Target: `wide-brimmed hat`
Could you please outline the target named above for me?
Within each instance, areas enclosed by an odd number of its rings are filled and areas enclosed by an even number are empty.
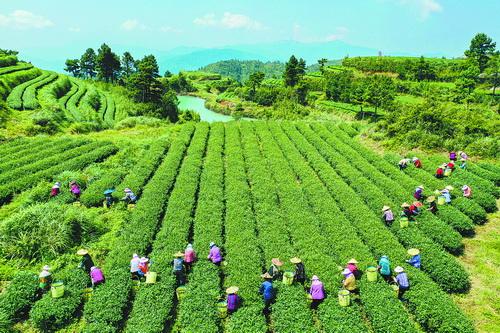
[[[424,189],[424,185],[420,185],[418,186],[417,187],[417,188]]]
[[[351,264],[358,264],[358,261],[355,259],[353,258],[351,259],[346,263]]]
[[[435,196],[430,196],[425,200],[430,203],[435,201]]]
[[[60,188],[61,184],[60,182],[56,182],[53,186],[53,188]]]
[[[267,272],[263,274],[261,274],[261,277],[265,279],[270,279],[273,277]]]
[[[470,187],[467,185],[463,185],[461,189],[464,190],[468,189]]]
[[[407,253],[412,256],[418,255],[420,252],[420,250],[416,248],[412,248],[408,249]]]
[[[216,245],[214,242],[210,242],[209,245],[209,247],[212,247]]]
[[[239,288],[235,286],[232,286],[226,289],[226,291],[227,294],[233,294],[238,292],[239,290]]]
[[[275,265],[277,266],[281,266],[283,265],[283,261],[282,263],[279,258],[272,258],[271,262]]]
[[[320,279],[315,275],[313,275],[311,279],[312,281],[316,281]]]
[[[445,186],[445,190],[446,189],[450,191],[451,191],[455,188],[454,187],[450,185],[446,185],[448,186]]]
[[[296,264],[300,263],[302,262],[300,258],[296,257],[292,258],[290,260],[291,263]]]
[[[115,190],[113,189],[108,189],[103,192],[105,194],[103,195],[108,195],[113,193]]]
[[[352,273],[351,270],[350,270],[347,268],[345,268],[342,272],[343,275],[347,275]]]
[[[98,268],[96,266],[92,266],[90,270],[92,271]]]
[[[140,256],[136,253],[134,253],[133,256],[133,258],[137,258]]]
[[[76,181],[75,180],[71,180],[69,183],[69,185],[77,184],[76,183]]]
[[[393,270],[397,273],[400,273],[404,271],[404,268],[400,266],[398,266]]]
[[[172,255],[175,257],[180,257],[185,256],[183,255],[185,254],[180,251],[177,252]]]
[[[42,269],[48,271],[52,268],[48,265],[45,265],[45,267],[44,265]]]
[[[88,254],[88,251],[84,249],[80,249],[77,251],[77,255],[83,256],[84,255]]]
[[[448,163],[444,163],[439,167],[442,168],[446,168],[447,164]]]
[[[130,188],[125,188],[124,191],[125,193],[132,192]]]
[[[406,203],[404,203],[400,206],[403,208],[410,207],[410,205],[409,204],[405,202]]]
[[[390,209],[390,207],[386,205],[382,207],[382,211],[385,211]]]
[[[50,276],[52,274],[49,271],[45,270],[43,270],[39,275],[40,278],[42,278]]]
[[[415,201],[414,203],[413,201],[413,205],[417,207],[421,207],[424,205],[419,201]]]
[[[143,256],[140,260],[140,263],[146,263],[150,260],[148,258],[144,257]]]
[[[417,157],[413,157],[412,160],[414,162],[418,160],[418,158]]]

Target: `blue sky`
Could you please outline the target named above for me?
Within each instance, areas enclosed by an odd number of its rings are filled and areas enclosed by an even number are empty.
[[[166,50],[181,46],[210,47],[290,40],[305,42],[317,42],[333,40],[341,40],[351,44],[379,49],[385,52],[396,51],[414,53],[439,53],[458,57],[468,45],[469,40],[477,32],[485,32],[500,43],[499,0],[347,0],[343,1],[323,0],[286,1],[282,0],[145,0],[141,1],[93,0],[80,1],[46,0],[0,0],[0,47],[17,49],[32,54],[38,50],[52,50],[56,52],[67,52],[70,58],[77,49],[82,51],[88,46],[97,47],[103,42],[119,49],[128,49],[139,52]]]

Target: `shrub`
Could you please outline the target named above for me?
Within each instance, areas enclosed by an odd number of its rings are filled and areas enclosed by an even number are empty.
[[[36,297],[36,293],[38,289],[38,277],[33,273],[25,271],[19,271],[14,277],[6,289],[0,296],[0,311],[4,316],[4,320],[0,319],[0,329],[2,326],[2,321],[8,322],[10,326],[12,320],[14,322],[25,318],[31,306],[34,302]]]

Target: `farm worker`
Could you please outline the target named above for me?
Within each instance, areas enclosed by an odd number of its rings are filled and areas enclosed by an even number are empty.
[[[112,189],[108,189],[104,192],[106,207],[109,208],[110,208],[112,204],[113,200],[112,193],[115,191]]]
[[[426,201],[429,203],[429,207],[428,209],[431,213],[435,214],[437,211],[437,206],[435,198],[435,196],[429,196]]]
[[[50,196],[53,197],[57,196],[60,192],[60,188],[61,184],[60,182],[57,182],[52,186]]]
[[[211,260],[215,265],[220,266],[220,265],[222,261],[222,257],[220,249],[218,248],[214,242],[212,242],[209,244],[210,250],[207,259]]]
[[[410,211],[410,206],[409,204],[405,202],[401,206],[403,209],[401,216],[406,217],[410,220],[411,219],[413,219],[413,214],[411,210]]]
[[[448,204],[452,203],[451,202],[451,195],[449,191],[450,190],[446,188],[441,191],[442,196],[446,197],[445,198],[445,202]]]
[[[196,254],[193,248],[192,244],[188,244],[184,252],[184,264],[188,273],[191,269],[191,267],[194,262],[196,259]]]
[[[347,290],[352,293],[357,293],[356,279],[355,278],[354,274],[347,268],[343,270],[342,273],[344,277],[343,283],[343,287]]]
[[[455,168],[455,163],[453,161],[449,161],[451,162],[448,162],[446,166],[447,166],[447,168],[452,170],[452,172]]]
[[[413,248],[412,248],[407,251],[407,252],[411,257],[411,259],[405,261],[414,267],[416,268],[420,268],[421,266],[421,260],[420,253],[419,249]]]
[[[413,216],[418,216],[416,215],[420,214],[420,207],[422,207],[422,203],[420,201],[416,201],[411,204],[409,208]]]
[[[149,263],[148,265],[149,259],[145,257],[142,257],[139,261],[138,269],[139,267],[138,273],[140,277],[143,277],[148,273],[149,269]]]
[[[382,211],[382,219],[387,226],[391,226],[394,220],[393,212],[392,211],[389,206],[385,205],[387,206],[383,206]]]
[[[138,255],[139,254],[134,253],[133,256],[133,257],[130,262],[130,270],[132,278],[133,279],[137,279],[140,277],[139,273],[139,269],[140,259]]]
[[[461,162],[461,163],[459,167],[464,170],[467,169],[467,163],[466,159],[463,159],[462,157]]]
[[[413,195],[416,200],[422,200],[423,198],[423,193],[424,187],[423,185],[419,185],[416,189],[414,193],[414,195]]]
[[[71,181],[69,185],[70,185],[70,192],[74,195],[76,199],[80,199],[79,198],[81,194],[81,190],[79,185],[74,181],[75,180]]]
[[[237,309],[240,303],[240,299],[237,293],[239,291],[239,287],[233,286],[226,289],[227,299],[226,298],[227,306],[227,310],[228,314],[230,314],[234,313]]]
[[[92,283],[92,287],[94,287],[105,282],[105,279],[103,273],[101,269],[95,266],[94,265],[91,269],[90,275]]]
[[[77,267],[82,268],[88,273],[86,274],[90,274],[91,269],[94,265],[95,266],[93,261],[89,254],[88,255],[88,251],[84,249],[81,249],[77,251],[77,255],[82,256],[82,260],[79,265],[80,266]]]
[[[444,177],[444,168],[445,167],[441,166],[437,168],[435,176],[436,178],[440,179]]]
[[[294,281],[299,283],[303,285],[305,282],[306,277],[304,264],[302,262],[300,258],[296,257],[290,259],[290,262],[294,264],[295,266]]]
[[[42,293],[47,291],[50,287],[50,285],[52,281],[52,277],[50,271],[50,266],[46,265],[45,265],[39,275],[39,288]]]
[[[459,151],[458,153],[459,157],[460,155],[461,161],[467,161],[468,159],[468,155],[464,152],[463,151]]]
[[[401,266],[397,266],[394,271],[397,273],[395,280],[399,287],[398,293],[398,297],[400,300],[404,300],[403,296],[405,292],[409,289],[409,283],[407,275],[404,271],[404,270]]]
[[[325,292],[323,284],[316,275],[314,275],[311,280],[311,285],[309,293],[310,293],[312,301],[311,305],[311,309],[317,309],[320,303],[324,300],[325,296]]]
[[[184,253],[180,252],[175,253],[174,256],[174,260],[172,261],[173,271],[173,272],[176,277],[176,283],[177,283],[176,287],[180,286],[185,285],[186,281],[185,280],[184,263],[183,256],[184,258]]]
[[[347,263],[347,264],[346,268],[349,269],[356,279],[360,277],[360,273],[361,273],[357,266],[358,263],[356,259],[352,258]]]
[[[124,189],[125,196],[121,199],[127,204],[135,204],[135,203],[137,199],[136,195],[134,194],[130,188],[125,188],[127,189]]]
[[[264,310],[263,309],[264,314],[269,314],[269,307],[271,304],[273,300],[274,296],[274,289],[272,285],[272,276],[268,273],[267,272],[261,275],[261,276],[264,280],[259,289],[259,293],[263,295],[263,297],[265,305]]]
[[[413,157],[412,160],[414,164],[415,168],[421,168],[422,166],[421,160],[419,158],[415,157]]]
[[[272,258],[271,263],[271,265],[268,271],[268,272],[272,277],[273,280],[280,280],[282,277],[282,273],[279,268],[280,267],[284,264],[278,259],[280,258]]]
[[[463,185],[462,187],[463,195],[464,197],[469,198],[470,198],[472,193],[471,192],[471,188],[467,185]]]
[[[390,262],[388,258],[388,256],[384,255],[380,258],[378,265],[378,266],[380,273],[384,279],[385,281],[390,282],[391,280],[391,273]]]
[[[449,154],[449,159],[452,161],[456,161],[457,157],[456,153],[453,151],[452,150]]]
[[[401,159],[398,163],[398,165],[400,169],[401,170],[405,169],[410,161],[410,159],[405,158]]]

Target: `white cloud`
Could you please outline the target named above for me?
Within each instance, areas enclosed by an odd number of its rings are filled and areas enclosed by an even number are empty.
[[[441,12],[443,9],[442,5],[436,0],[399,0],[401,4],[405,5],[409,5],[417,9],[419,12],[421,18],[424,19],[428,18],[430,14],[438,12]]]
[[[36,15],[31,12],[23,10],[16,10],[11,13],[6,15],[0,14],[0,27],[11,27],[15,29],[29,29],[31,28],[36,29],[40,29],[53,26],[55,24],[50,20],[40,15]]]
[[[159,29],[161,32],[168,33],[172,32],[173,33],[181,33],[182,31],[182,30],[169,26],[161,26]]]
[[[80,27],[70,27],[68,30],[71,32],[79,33],[81,31]]]
[[[260,30],[262,30],[265,28],[262,23],[247,16],[242,14],[237,14],[229,12],[225,12],[221,18],[217,18],[215,14],[211,13],[205,15],[201,17],[195,18],[193,21],[194,24],[204,26],[218,26],[223,28],[232,29]]]
[[[341,26],[336,28],[334,33],[329,35],[324,39],[327,41],[332,41],[344,39],[347,34],[349,31],[350,30],[346,27]]]
[[[120,27],[121,29],[126,31],[141,30],[147,30],[148,28],[146,25],[142,24],[136,19],[129,19],[125,21],[120,25]]]

